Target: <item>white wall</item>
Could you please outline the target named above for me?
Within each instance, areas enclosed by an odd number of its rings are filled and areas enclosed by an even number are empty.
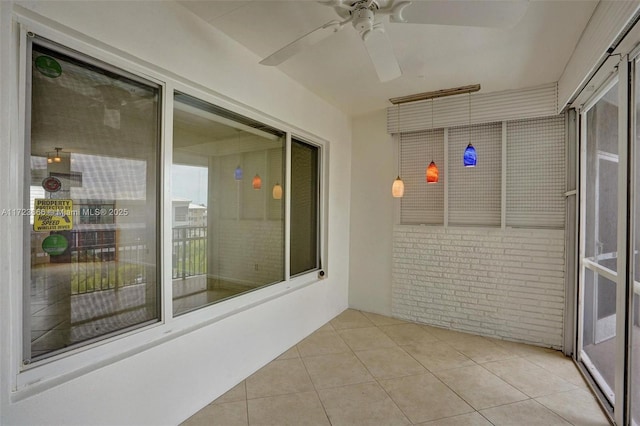
[[[472,333],[556,348],[562,348],[564,303],[564,230],[494,228],[394,225],[394,211],[400,202],[391,197],[390,187],[396,172],[394,149],[391,137],[386,132],[384,111],[353,119],[352,207],[349,305],[354,308],[387,314],[409,320]]]
[[[349,305],[353,308],[386,315],[391,315],[391,251],[395,204],[400,202],[391,197],[391,186],[397,174],[394,158],[394,147],[391,136],[386,133],[386,110],[381,110],[353,119],[351,186],[352,190],[350,241]]]
[[[21,248],[14,243],[0,245],[0,346],[2,351],[0,374],[0,417],[4,424],[177,424],[347,307],[349,264],[349,242],[351,131],[348,118],[274,68],[258,66],[259,58],[203,22],[178,4],[171,2],[24,2],[16,10],[13,1],[1,1],[0,6],[0,69],[3,77],[0,81],[0,151],[0,174],[2,182],[21,182],[17,167],[20,148],[10,135],[21,133],[15,122],[17,65],[10,21],[14,10],[51,28],[161,73],[199,84],[224,96],[330,141],[328,236],[328,277],[324,280],[229,316],[214,323],[158,345],[151,343],[142,351],[135,350],[101,364],[101,368],[90,368],[56,380],[56,387],[43,384],[26,385],[19,394],[14,391],[14,377],[9,376],[20,361],[17,344],[20,333],[19,309],[12,301],[21,300]],[[10,208],[22,198],[18,184],[0,186],[0,208]],[[0,233],[6,241],[20,241],[20,220],[1,217]]]
[[[520,229],[446,228],[435,226],[419,226],[397,225],[394,232],[393,260],[393,315],[397,317],[441,327],[558,349],[562,347],[564,306],[564,267],[564,230]]]

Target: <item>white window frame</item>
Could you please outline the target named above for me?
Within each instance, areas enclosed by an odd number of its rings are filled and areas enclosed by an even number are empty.
[[[154,65],[148,64],[81,34],[51,27],[35,18],[17,13],[13,17],[20,30],[14,32],[13,46],[19,66],[17,95],[18,113],[12,120],[11,127],[15,129],[28,129],[30,125],[25,118],[26,104],[27,64],[31,62],[26,48],[28,34],[32,33],[87,56],[158,84],[162,92],[160,151],[161,174],[159,184],[161,238],[160,243],[160,281],[161,314],[159,322],[79,347],[26,365],[22,365],[23,333],[23,293],[24,271],[12,269],[10,280],[12,286],[10,290],[12,306],[18,307],[11,314],[10,357],[12,401],[17,402],[95,370],[219,321],[233,315],[311,285],[321,285],[320,280],[328,274],[328,194],[330,141],[245,105],[227,98],[203,86]],[[174,317],[172,308],[171,247],[171,174],[173,139],[173,94],[176,90],[255,120],[283,131],[287,136],[286,165],[286,188],[290,188],[290,141],[292,136],[320,148],[319,169],[320,197],[319,204],[319,244],[320,270],[314,270],[293,277],[289,277],[290,234],[289,191],[286,191],[285,226],[285,277],[284,281]],[[10,252],[15,254],[15,260],[23,262],[23,244],[24,224],[19,217],[9,224],[19,230],[20,238],[12,238],[8,243]],[[17,148],[13,155],[23,159],[28,153],[24,131],[15,132],[11,144]],[[22,182],[26,172],[26,162],[19,162],[10,172],[13,182]],[[21,205],[24,201],[24,185],[20,185],[6,200],[13,205]]]

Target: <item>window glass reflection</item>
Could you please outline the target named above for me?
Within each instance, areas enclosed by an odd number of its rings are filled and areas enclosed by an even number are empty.
[[[284,280],[284,198],[274,198],[272,188],[278,183],[283,189],[284,176],[283,172],[285,141],[283,133],[262,124],[178,92],[175,96],[174,120],[172,182],[172,267],[174,314],[179,314]]]
[[[29,208],[33,211],[25,221],[28,230],[30,277],[27,290],[25,325],[25,362],[30,362],[78,345],[159,320],[157,267],[158,201],[159,88],[110,67],[102,67],[87,59],[45,43],[34,43],[32,53]]]

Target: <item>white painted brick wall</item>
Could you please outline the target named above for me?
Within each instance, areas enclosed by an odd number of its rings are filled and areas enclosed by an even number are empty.
[[[395,317],[481,335],[557,348],[561,348],[563,331],[565,254],[564,256],[564,230],[461,228],[412,225],[396,225],[394,229],[393,260],[392,311]]]
[[[272,283],[282,281],[284,277],[283,267],[284,263],[284,235],[283,222],[278,220],[221,220],[215,241],[218,245],[218,261],[211,270],[212,276],[232,282],[251,285]]]

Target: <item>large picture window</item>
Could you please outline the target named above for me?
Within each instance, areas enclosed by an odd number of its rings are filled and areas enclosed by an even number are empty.
[[[178,92],[174,98],[174,138],[172,176],[172,210],[173,308],[174,314],[180,314],[284,279],[284,190],[283,159],[285,151],[285,133],[192,97]]]
[[[32,44],[28,114],[29,140],[29,199],[32,210],[25,220],[28,272],[25,285],[24,362],[28,363],[113,334],[159,320],[158,242],[159,110],[160,88],[156,85],[43,40],[35,40]]]
[[[306,283],[322,265],[321,234],[322,145],[307,135],[292,137],[289,132],[214,104],[215,97],[205,94],[207,101],[187,93],[193,88],[177,82],[152,81],[36,36],[28,38],[27,74],[25,190],[23,200],[25,248],[24,254],[23,365],[32,372],[64,352],[127,333],[126,338],[136,339],[133,329],[152,337],[166,334],[173,321],[193,328],[202,323],[202,315],[188,313],[244,294],[254,304],[291,289],[291,284],[251,298],[248,293],[283,282]],[[231,302],[218,310],[211,306],[211,314],[228,315],[245,302]],[[105,355],[107,345],[94,345],[89,350]]]

